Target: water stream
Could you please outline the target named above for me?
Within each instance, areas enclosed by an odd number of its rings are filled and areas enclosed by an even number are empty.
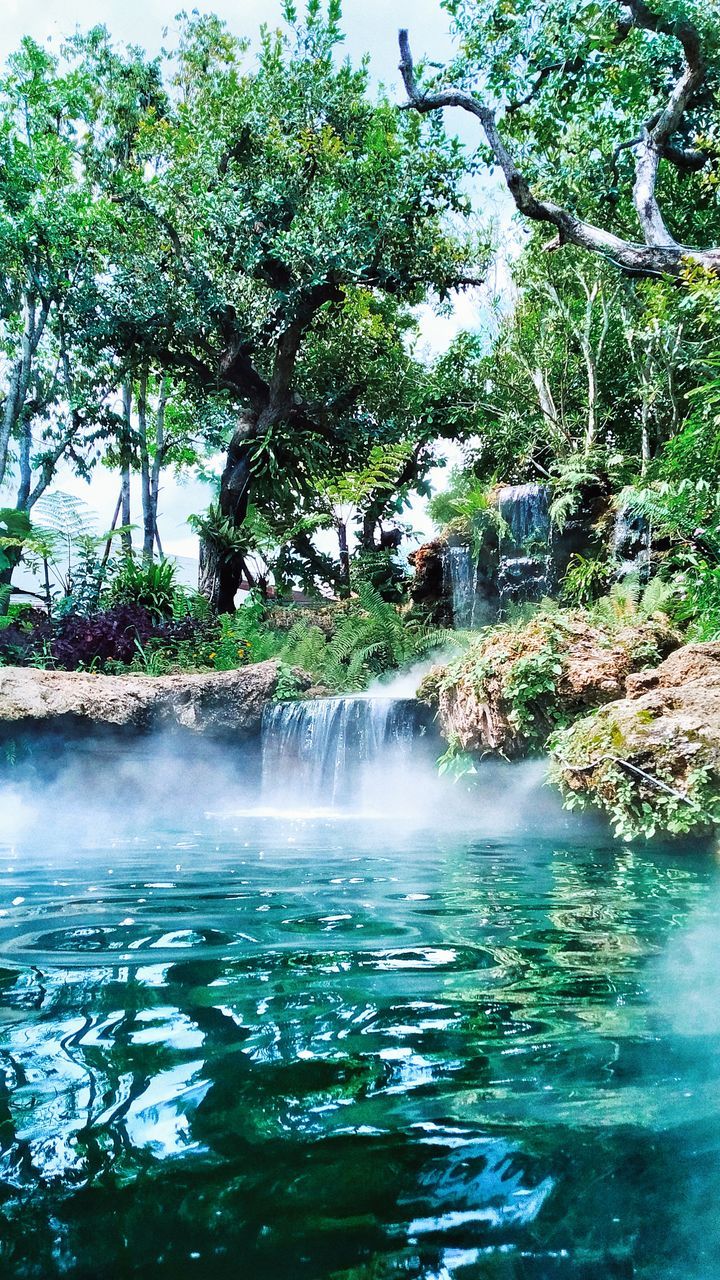
[[[547,486],[538,484],[503,486],[498,495],[499,509],[509,531],[501,541],[498,577],[498,590],[502,611],[511,603],[540,600],[551,592],[552,584],[551,524],[549,510],[549,491]]]
[[[135,788],[135,806],[100,808],[80,768],[43,793],[14,784],[0,793],[6,842],[0,846],[0,1263],[11,1280],[113,1280],[117,1277],[292,1280],[598,1280],[712,1280],[720,1258],[720,978],[720,870],[699,854],[610,845],[592,829],[541,816],[539,780],[522,771],[493,772],[468,811],[453,784],[434,794],[420,826],[399,816],[391,800],[358,816],[355,785],[347,805],[340,756],[349,740],[391,775],[396,750],[413,766],[406,705],[353,707],[342,699],[329,708],[277,709],[268,716],[262,796],[230,760],[209,805],[209,778],[168,755],[116,767],[125,795]],[[299,788],[308,803],[334,788],[335,812],[298,818],[291,760],[299,761]],[[319,762],[301,762],[308,741]],[[522,815],[524,832],[502,823]]]
[[[374,782],[378,768],[402,774],[411,768],[413,759],[421,750],[420,739],[431,719],[415,699],[377,696],[340,696],[330,698],[270,704],[265,709],[262,728],[262,796],[268,802],[331,808],[344,804],[363,809],[368,805],[368,789]]]
[[[446,593],[451,602],[453,624],[456,629],[472,629],[476,624],[476,617],[478,610],[477,587],[477,569],[471,548],[462,546],[451,546],[444,551],[443,566]]]

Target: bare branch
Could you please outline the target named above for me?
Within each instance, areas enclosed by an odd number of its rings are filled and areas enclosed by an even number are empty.
[[[653,121],[646,125],[636,158],[636,177],[633,195],[635,207],[646,242],[651,245],[679,245],[667,229],[656,195],[656,186],[660,160],[672,137],[679,129],[691,98],[703,83],[706,69],[699,34],[693,24],[683,18],[670,22],[650,10],[644,0],[625,0],[625,6],[632,14],[632,25],[637,28],[673,37],[680,42],[685,56],[685,68],[672,89],[666,106]]]
[[[519,212],[533,221],[553,225],[558,233],[550,246],[569,243],[607,258],[628,274],[643,276],[680,275],[686,260],[696,262],[713,272],[720,272],[720,247],[699,249],[682,246],[669,235],[655,198],[655,184],[659,159],[670,146],[670,137],[678,129],[690,99],[702,82],[704,67],[699,38],[694,28],[687,22],[668,23],[652,14],[643,0],[633,0],[626,6],[631,14],[619,27],[625,36],[633,25],[675,36],[681,42],[686,58],[686,69],[670,95],[667,106],[646,130],[639,144],[635,197],[644,237],[644,244],[626,240],[578,217],[569,210],[537,195],[515,161],[503,138],[494,111],[477,95],[455,87],[449,87],[431,92],[423,91],[417,83],[407,29],[399,32],[400,69],[408,98],[407,107],[423,114],[455,106],[474,116],[482,127],[486,140]]]

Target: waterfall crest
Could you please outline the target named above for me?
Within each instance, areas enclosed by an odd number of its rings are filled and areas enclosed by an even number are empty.
[[[306,808],[365,807],[380,780],[407,775],[415,760],[418,739],[426,734],[430,713],[414,699],[355,695],[270,704],[265,708],[262,725],[262,786],[264,802]]]

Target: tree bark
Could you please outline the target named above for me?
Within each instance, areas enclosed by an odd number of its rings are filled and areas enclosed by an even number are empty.
[[[220,614],[231,614],[235,612],[235,598],[245,571],[244,557],[239,555],[228,560],[219,548],[209,541],[201,540],[200,547],[198,589],[207,599],[214,611]]]
[[[128,555],[132,555],[132,533],[128,527],[131,522],[130,461],[132,421],[132,400],[133,390],[132,381],[128,379],[123,388],[123,417],[124,421],[123,438],[121,445],[121,523],[125,530],[121,535],[121,543],[124,553]]]
[[[147,429],[147,406],[148,372],[146,366],[140,373],[137,397],[138,432],[140,463],[141,491],[141,500],[143,516],[143,538],[142,557],[144,562],[149,564],[153,559],[155,536],[155,515],[152,498],[150,464]]]
[[[236,528],[242,526],[248,511],[252,481],[251,462],[252,445],[259,435],[261,424],[261,417],[249,415],[242,419],[231,439],[221,480],[219,503],[220,514]],[[245,570],[245,560],[242,552],[230,554],[203,542],[201,549],[200,589],[219,613],[234,613],[236,596]]]
[[[347,526],[345,521],[339,520],[337,524],[341,578],[342,583],[349,588],[351,579],[350,576],[350,557],[347,533]]]

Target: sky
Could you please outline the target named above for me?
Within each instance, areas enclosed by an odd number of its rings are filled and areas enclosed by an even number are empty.
[[[4,62],[25,34],[56,49],[73,31],[104,23],[118,41],[139,44],[152,54],[173,46],[181,0],[33,0],[0,0],[0,62]],[[437,0],[343,0],[343,22],[347,52],[354,61],[368,51],[374,78],[385,86],[391,97],[401,102],[403,95],[398,68],[397,31],[402,25],[409,28],[416,61],[425,55],[435,61],[445,61],[452,49],[447,17]],[[195,558],[198,547],[186,524],[188,514],[204,509],[211,497],[207,488],[193,481],[178,485],[168,476],[162,493],[159,525],[165,550],[175,556]],[[429,307],[421,310],[423,345],[427,355],[445,349],[459,328],[478,328],[487,314],[487,293],[473,289],[459,297],[450,316],[436,316]],[[254,38],[261,24],[280,25],[280,0],[187,0],[187,11],[219,14],[235,34]],[[98,466],[89,485],[63,470],[54,486],[77,494],[92,506],[103,529],[109,525],[117,497],[118,479]],[[456,112],[448,123],[471,147],[474,140],[474,123]],[[413,510],[413,522],[422,533],[430,528],[423,507]],[[134,496],[135,511],[139,512],[139,494]],[[502,200],[496,210],[502,217]]]

